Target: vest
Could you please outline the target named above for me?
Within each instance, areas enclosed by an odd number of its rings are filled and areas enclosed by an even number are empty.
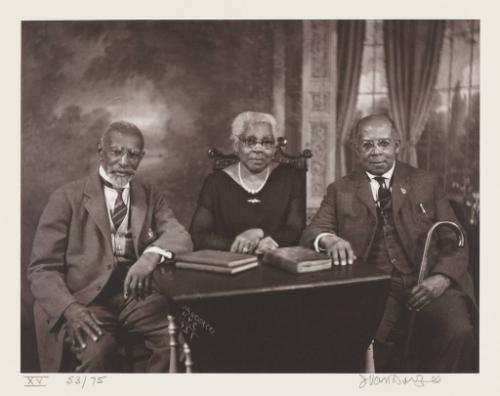
[[[381,270],[389,274],[395,269],[402,273],[408,274],[414,272],[397,234],[394,223],[392,208],[392,200],[390,200],[383,209],[377,208],[378,219],[378,223],[375,235],[368,258],[368,262],[373,263]]]
[[[108,281],[97,297],[97,300],[102,300],[116,293],[122,293],[123,286],[123,282],[130,267],[138,258],[135,252],[133,244],[133,237],[130,224],[130,208],[124,220],[120,225],[120,226],[116,231],[112,222],[110,219],[110,227],[112,232],[111,237],[114,256],[113,270]]]
[[[130,267],[137,259],[134,249],[132,235],[128,221],[124,221],[119,229],[122,229],[120,233],[116,232],[112,233],[112,238],[114,257],[113,270],[109,279],[101,291],[95,299],[101,303],[105,303],[106,299],[115,294],[123,292],[123,283]],[[127,227],[123,227],[126,223]],[[126,232],[122,230],[126,228]]]

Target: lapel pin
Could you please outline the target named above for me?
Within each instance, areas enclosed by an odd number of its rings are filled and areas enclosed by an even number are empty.
[[[400,188],[402,194],[406,194],[407,192],[407,190],[403,187]]]
[[[152,229],[150,228],[148,231],[148,236],[150,239],[154,238],[154,233]]]

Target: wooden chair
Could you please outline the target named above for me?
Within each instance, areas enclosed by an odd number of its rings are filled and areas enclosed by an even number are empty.
[[[287,154],[284,150],[287,144],[287,140],[283,137],[279,137],[277,140],[277,148],[274,160],[276,162],[289,164],[297,169],[307,172],[308,168],[307,160],[311,158],[313,153],[307,148],[297,155],[293,155]],[[208,151],[208,157],[213,160],[213,170],[221,170],[230,165],[236,163],[239,159],[236,153],[225,154],[215,148],[210,148]]]
[[[285,152],[284,149],[287,144],[287,139],[283,137],[279,137],[277,140],[277,149],[273,161],[289,165],[297,169],[302,172],[303,182],[303,186],[304,200],[303,198],[304,205],[303,210],[306,214],[306,201],[305,197],[306,191],[306,179],[308,168],[308,164],[307,160],[312,157],[312,152],[308,149],[304,149],[297,155],[292,155]],[[208,151],[208,156],[213,162],[212,170],[216,171],[221,170],[239,161],[238,155],[235,153],[225,154],[215,148],[210,148]]]
[[[184,339],[182,332],[178,332],[178,326],[175,317],[172,315],[168,315],[169,326],[170,348],[170,366],[169,373],[178,373],[181,366],[183,365],[186,373],[192,373],[193,362],[191,356],[191,350],[189,345]]]

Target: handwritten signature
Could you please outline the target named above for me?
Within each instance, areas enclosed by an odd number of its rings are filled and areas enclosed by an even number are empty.
[[[430,376],[430,378],[420,374],[414,375],[399,375],[395,374],[383,375],[371,374],[367,375],[359,374],[361,378],[359,385],[360,389],[367,386],[388,385],[412,385],[416,387],[423,387],[427,384],[437,384],[441,382],[441,377],[438,375],[434,375]]]
[[[191,310],[188,306],[184,305],[182,309],[180,321],[180,327],[182,332],[189,337],[190,340],[198,336],[197,329],[200,327],[205,331],[209,333],[213,336],[215,333],[215,329],[205,320]]]

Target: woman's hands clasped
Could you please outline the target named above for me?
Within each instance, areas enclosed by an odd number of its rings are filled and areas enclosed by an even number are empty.
[[[250,254],[261,254],[268,250],[274,249],[279,247],[278,243],[272,238],[270,236],[264,237],[264,231],[259,228],[252,228],[254,229],[249,229],[237,235],[232,244],[230,250],[232,252]]]
[[[260,241],[264,236],[264,231],[259,228],[253,228],[245,231],[236,236],[231,246],[230,250],[231,252],[242,253],[250,254],[254,252]]]

